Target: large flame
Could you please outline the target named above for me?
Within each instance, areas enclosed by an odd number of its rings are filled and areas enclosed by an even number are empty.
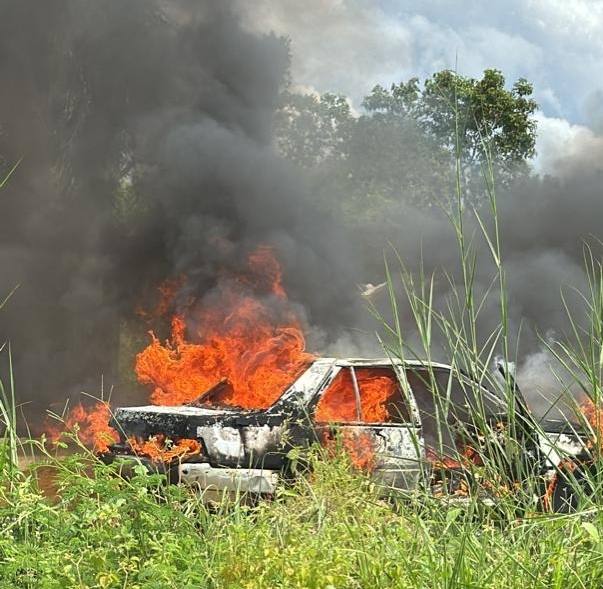
[[[87,407],[80,402],[70,410],[60,426],[55,424],[47,423],[45,428],[47,437],[52,441],[57,441],[63,432],[77,432],[79,440],[91,448],[96,452],[105,453],[109,450],[109,446],[119,438],[117,432],[108,426],[111,414],[110,405],[100,400],[91,407]]]
[[[305,368],[314,357],[305,351],[305,341],[300,323],[287,300],[282,283],[281,271],[269,247],[260,247],[247,258],[247,271],[239,276],[225,276],[203,303],[192,302],[189,307],[172,318],[171,339],[162,344],[152,333],[152,343],[137,356],[135,368],[139,381],[152,387],[151,402],[160,405],[178,405],[195,400],[222,381],[227,380],[230,386],[222,388],[219,397],[213,396],[208,401],[221,404],[260,409],[269,407]]]
[[[215,289],[198,299],[190,296],[171,320],[171,338],[163,343],[151,332],[152,343],[136,357],[135,370],[140,382],[151,387],[150,402],[160,405],[179,405],[195,400],[218,384],[225,383],[207,402],[218,404],[262,409],[270,406],[299,375],[315,357],[305,351],[305,341],[301,324],[288,300],[283,286],[281,270],[271,247],[261,246],[247,256],[242,273],[235,274],[222,271]],[[80,404],[70,411],[60,428],[46,424],[46,432],[51,440],[57,440],[62,431],[71,431],[77,426],[80,439],[103,453],[118,436],[108,425],[110,410],[106,403],[100,402],[88,407]],[[137,313],[148,321],[159,319],[173,308],[176,297],[187,285],[186,277],[178,276],[159,285],[159,303],[150,312],[138,308]]]

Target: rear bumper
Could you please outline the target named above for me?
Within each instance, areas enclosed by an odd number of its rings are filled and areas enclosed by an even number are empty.
[[[179,482],[205,490],[220,491],[232,493],[250,493],[260,495],[270,495],[275,493],[279,480],[279,472],[274,470],[237,468],[221,468],[213,467],[208,463],[183,463],[178,466],[178,474]]]
[[[280,471],[271,469],[212,467],[208,462],[173,462],[169,464],[153,462],[147,458],[123,453],[112,453],[101,457],[104,462],[108,464],[115,462],[119,463],[118,472],[128,479],[136,474],[136,467],[143,466],[148,472],[166,474],[170,483],[180,483],[192,486],[204,491],[208,491],[232,494],[243,494],[270,495],[274,494],[280,480]]]

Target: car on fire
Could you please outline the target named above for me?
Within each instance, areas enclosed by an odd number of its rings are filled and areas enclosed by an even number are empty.
[[[448,364],[394,358],[372,359],[319,358],[312,362],[277,399],[266,409],[250,409],[233,405],[228,394],[229,383],[224,379],[190,403],[180,406],[158,406],[122,407],[115,410],[110,424],[121,436],[104,457],[107,462],[139,460],[151,470],[167,472],[170,481],[197,486],[207,494],[238,493],[266,496],[274,494],[282,479],[290,477],[302,451],[318,442],[328,448],[343,448],[358,467],[367,470],[383,489],[409,493],[425,490],[436,496],[460,496],[475,493],[495,497],[525,480],[539,480],[541,489],[536,499],[541,509],[564,510],[576,502],[561,466],[569,459],[577,464],[589,462],[588,434],[565,420],[536,421],[511,377],[500,364],[498,378],[489,379],[488,387]],[[151,446],[160,449],[153,456]]]

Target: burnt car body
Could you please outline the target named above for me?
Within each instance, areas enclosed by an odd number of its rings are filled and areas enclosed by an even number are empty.
[[[267,409],[248,409],[220,404],[220,383],[194,402],[181,406],[158,406],[122,407],[115,411],[110,425],[119,432],[121,439],[104,458],[108,461],[135,455],[129,440],[148,440],[160,436],[176,443],[180,440],[196,440],[200,451],[159,466],[140,456],[151,469],[163,468],[173,481],[197,486],[207,492],[230,492],[269,495],[274,493],[282,477],[290,474],[291,456],[317,442],[327,446],[339,444],[370,472],[383,488],[410,492],[425,489],[435,494],[457,491],[459,475],[463,481],[473,465],[483,466],[490,458],[503,465],[509,484],[533,474],[542,477],[544,489],[557,474],[557,466],[569,455],[579,460],[587,453],[584,436],[564,422],[537,423],[532,417],[517,387],[505,377],[512,399],[493,392],[449,365],[396,359],[346,359],[322,358],[315,361]],[[569,500],[557,493],[560,502]]]

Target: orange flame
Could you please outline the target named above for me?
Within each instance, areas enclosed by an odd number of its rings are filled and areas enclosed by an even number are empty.
[[[57,441],[63,431],[69,432],[77,430],[79,439],[97,453],[105,453],[109,451],[109,446],[119,439],[118,433],[108,426],[111,413],[109,404],[101,401],[96,403],[93,407],[85,407],[81,402],[71,409],[60,428],[47,423],[46,430],[47,437],[52,441]]]
[[[369,473],[373,471],[377,465],[377,451],[374,437],[368,431],[355,431],[351,429],[345,428],[340,432],[340,438],[341,448],[349,457],[353,465],[362,472]],[[338,449],[337,439],[329,432],[325,432],[322,436],[322,443],[333,457]]]
[[[354,465],[364,472],[372,472],[376,465],[376,450],[374,438],[367,432],[354,432],[349,430],[344,432],[342,441],[344,448],[348,453]]]
[[[157,287],[158,295],[158,300],[154,308],[149,310],[144,308],[142,305],[138,305],[135,311],[138,316],[148,321],[162,317],[167,313],[173,304],[174,299],[182,286],[186,283],[186,279],[184,275],[166,280]]]
[[[159,435],[144,441],[138,440],[132,437],[127,440],[130,447],[136,454],[148,457],[155,462],[163,462],[168,463],[177,458],[182,459],[194,455],[199,454],[201,450],[200,445],[196,440],[188,439],[181,439],[176,442],[171,442],[166,440],[165,436]]]
[[[585,418],[592,428],[596,439],[603,440],[603,410],[600,405],[594,403],[594,401],[589,397],[585,397],[579,405],[581,411]]]
[[[357,379],[358,389],[361,396],[361,416],[358,415],[355,389],[350,370],[341,370],[335,378],[326,393],[318,404],[316,412],[316,419],[322,422],[361,421],[369,423],[381,423],[390,421],[391,417],[386,407],[386,402],[396,393],[398,385],[390,369],[373,368],[357,371]]]
[[[269,247],[260,247],[247,258],[247,273],[236,277],[224,277],[206,300],[212,304],[192,305],[190,309],[173,317],[171,339],[162,344],[151,332],[152,343],[137,356],[135,370],[140,382],[152,386],[151,402],[160,405],[178,405],[195,400],[222,380],[227,379],[231,386],[223,388],[218,404],[258,409],[266,408],[274,402],[315,356],[305,352],[305,342],[301,326],[289,305],[284,291],[280,269]],[[187,332],[195,342],[186,341]]]

